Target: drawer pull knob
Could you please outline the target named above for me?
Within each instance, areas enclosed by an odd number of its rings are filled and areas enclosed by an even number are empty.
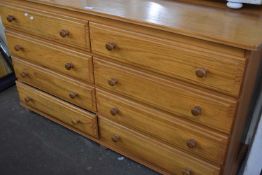
[[[25,72],[23,72],[20,74],[22,78],[30,77],[29,76],[29,74]]]
[[[77,93],[71,92],[70,91],[69,96],[72,100],[73,99],[77,97],[79,95]]]
[[[202,110],[200,106],[195,106],[191,111],[192,115],[197,116],[201,115]]]
[[[108,79],[108,83],[110,86],[114,86],[117,85],[118,81],[119,80],[113,78],[109,80]]]
[[[80,124],[82,122],[79,120],[71,120],[71,123],[74,125]]]
[[[23,47],[19,45],[15,45],[14,49],[16,50],[14,51],[23,51],[25,49]]]
[[[112,141],[116,143],[120,141],[120,136],[116,135],[113,135],[111,139],[112,139]]]
[[[33,101],[33,99],[29,97],[25,97],[24,100],[27,104],[28,103],[32,101]]]
[[[8,22],[12,22],[16,20],[16,18],[14,16],[10,15],[8,17],[7,15],[7,20]]]
[[[65,65],[65,69],[68,70],[70,70],[74,68],[74,65],[71,63],[66,63]]]
[[[182,169],[182,175],[193,175],[193,174],[192,170],[188,169],[184,169],[183,171]]]
[[[69,36],[70,32],[67,30],[63,30],[65,29],[61,30],[59,34],[60,34],[60,36],[64,38]]]
[[[115,116],[116,115],[120,112],[118,108],[112,108],[110,111],[111,115]]]
[[[203,68],[198,68],[198,70],[197,68],[195,72],[197,77],[202,78],[206,77],[207,75],[207,70]]]
[[[197,141],[193,139],[189,139],[187,142],[187,146],[190,148],[196,148],[197,144]]]
[[[105,48],[109,51],[115,50],[114,49],[118,46],[114,43],[109,42],[105,44]]]

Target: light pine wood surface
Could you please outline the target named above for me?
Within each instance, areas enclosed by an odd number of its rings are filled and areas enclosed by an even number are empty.
[[[214,161],[215,163],[220,164],[223,162],[226,151],[228,140],[227,136],[219,134],[203,128],[190,124],[190,122],[185,122],[176,118],[172,116],[151,108],[142,105],[109,93],[102,90],[97,90],[97,103],[99,114],[100,115],[107,118],[120,124],[142,132],[180,148],[187,151],[191,154],[195,154],[200,157]],[[190,141],[192,143],[190,146]]]
[[[261,15],[262,7],[259,6],[248,9],[238,10],[231,10],[226,8],[226,4],[223,0],[219,5],[212,5],[209,1],[209,5],[203,6],[203,1],[200,5],[195,2],[193,3],[183,3],[183,1],[171,0],[150,0],[152,1],[144,0],[114,0],[105,2],[101,0],[77,0],[73,1],[69,0],[27,0],[29,1],[57,6],[67,9],[81,11],[81,12],[118,20],[152,27],[197,38],[203,39],[247,49],[256,49],[260,47],[262,43],[262,33],[260,29],[262,25]],[[222,4],[225,6],[223,8],[218,8]]]
[[[61,47],[29,37],[23,35],[19,35],[16,33],[7,31],[6,35],[8,42],[8,46],[10,51],[13,56],[19,57],[26,60],[41,66],[63,74],[87,83],[92,84],[94,83],[93,75],[93,71],[92,58],[90,55],[84,54],[71,50]],[[66,68],[67,65],[73,65],[70,67]],[[16,47],[20,48],[18,51]]]
[[[126,96],[144,103],[149,104],[155,107],[187,119],[225,132],[230,134],[231,127],[234,117],[237,101],[229,99],[224,99],[218,96],[199,91],[193,88],[182,86],[169,81],[164,80],[154,76],[121,66],[94,58],[94,68],[95,72],[96,86],[101,87]],[[197,116],[192,115],[191,111],[195,106],[200,106],[202,113]],[[108,82],[115,79],[117,82],[113,87]]]
[[[213,53],[194,51],[193,49],[189,49],[177,46],[175,42],[170,42],[170,41],[130,32],[107,26],[93,23],[90,23],[90,34],[92,47],[92,51],[97,54],[105,56],[117,61],[133,65],[150,70],[196,84],[220,91],[231,95],[238,96],[240,89],[245,66],[245,57],[231,57],[216,55]],[[196,76],[196,72],[200,69],[206,71],[206,75],[203,77]],[[115,44],[115,48],[110,51],[106,49],[105,44]]]
[[[125,151],[135,155],[140,159],[150,162],[156,165],[156,166],[160,166],[173,174],[182,174],[183,171],[188,170],[193,174],[198,175],[219,175],[219,169],[205,162],[193,158],[184,153],[166,146],[149,138],[129,129],[122,126],[116,124],[102,117],[99,117],[100,133],[101,141],[105,142],[113,147],[116,147],[121,150],[121,149]],[[113,141],[115,137],[117,141]]]
[[[17,82],[17,88],[22,103],[36,110],[46,114],[55,118],[56,119],[61,121],[67,125],[71,125],[70,126],[87,134],[96,138],[98,138],[98,134],[97,119],[96,115],[80,109],[63,101],[53,97],[36,89],[23,84],[19,82]]]
[[[84,84],[72,79],[63,76],[56,73],[32,64],[14,57],[13,58],[13,62],[16,75],[19,81],[24,82],[49,93],[81,107],[92,111],[96,111],[96,107],[94,99],[95,99],[94,94],[94,87]]]
[[[77,20],[79,19],[65,18],[61,18],[55,14],[46,14],[42,12],[41,13],[34,11],[29,11],[22,9],[10,7],[2,7],[1,5],[0,9],[1,17],[4,19],[3,22],[5,26],[16,29],[25,31],[29,33],[39,35],[49,39],[51,39],[57,42],[61,42],[65,44],[86,49],[89,49],[88,35],[86,35],[87,21]],[[6,19],[11,13],[16,19],[9,23]],[[69,33],[63,37],[60,33],[61,31],[65,31]]]
[[[261,16],[262,7],[248,6],[240,10],[230,10],[225,7],[225,2],[202,0],[198,1],[188,0],[118,0],[114,1],[88,0],[24,0],[1,0],[0,5],[0,14],[7,30],[7,38],[18,80],[17,85],[22,105],[96,142],[120,153],[163,174],[200,175],[235,175],[243,157],[241,139],[250,114],[252,101],[257,78],[260,74],[262,33],[260,29],[262,27]]]

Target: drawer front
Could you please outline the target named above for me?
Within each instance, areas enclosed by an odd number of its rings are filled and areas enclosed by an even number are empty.
[[[63,76],[56,73],[32,64],[16,58],[13,58],[13,62],[16,75],[19,81],[23,82],[38,88],[46,92],[65,100],[78,106],[92,111],[96,111],[94,93],[94,88],[92,87],[69,78]]]
[[[208,160],[215,162],[222,165],[226,151],[228,141],[227,137],[193,125],[175,118],[171,116],[161,112],[145,106],[117,96],[105,92],[101,90],[97,90],[97,106],[99,115],[100,115],[120,124],[140,131],[163,141],[173,146],[179,147],[187,151],[191,154],[194,154]]]
[[[192,87],[186,86],[158,78],[145,73],[107,62],[95,58],[94,64],[95,74],[95,81],[97,86],[113,91],[150,105],[185,118],[216,129],[229,133],[231,128],[236,106],[236,101],[229,98],[223,98],[219,96],[201,91]]]
[[[238,96],[242,80],[245,64],[245,58],[228,58],[225,56],[216,56],[215,54],[202,51],[194,51],[176,46],[179,44],[172,42],[140,34],[125,31],[93,23],[90,23],[91,40],[92,50],[94,53],[102,55],[121,62],[136,66],[182,80],[206,87],[228,94],[235,96]]]
[[[25,9],[7,7],[5,6],[0,6],[0,13],[2,17],[3,22],[6,27],[14,28],[18,30],[21,30],[25,32],[58,42],[68,45],[83,48],[89,50],[89,41],[88,34],[85,32],[88,31],[88,22],[72,18],[66,17],[65,16],[61,17],[57,14],[51,14],[38,11],[33,11]]]
[[[64,48],[53,45],[42,41],[12,33],[7,32],[6,36],[8,41],[9,50],[13,56],[17,56],[26,60],[47,68],[72,77],[81,81],[86,82],[93,83],[93,69],[92,60],[91,56],[82,54],[77,52],[68,50]]]
[[[100,135],[101,141],[120,151],[137,158],[142,161],[148,162],[166,171],[170,172],[170,174],[182,174],[188,172],[189,174],[200,175],[219,175],[219,168],[211,165],[203,161],[197,159],[187,154],[167,146],[140,134],[109,121],[109,120],[99,117],[99,125]]]
[[[17,82],[17,87],[19,95],[21,102],[22,103],[27,106],[51,117],[52,118],[61,122],[68,126],[78,130],[84,133],[85,134],[98,138],[97,119],[96,115],[93,114],[80,109],[76,107],[45,93],[23,84],[24,83]]]

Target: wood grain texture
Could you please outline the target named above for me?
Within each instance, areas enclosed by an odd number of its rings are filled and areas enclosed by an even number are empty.
[[[16,33],[10,32],[6,32],[6,35],[8,43],[9,50],[13,56],[19,57],[26,60],[57,72],[66,75],[84,82],[92,84],[94,83],[93,72],[92,57],[89,55],[70,50],[39,40]],[[68,70],[64,66],[69,63],[73,65],[72,69]],[[16,46],[20,46],[22,49],[17,51],[15,48]]]
[[[163,40],[156,37],[134,33],[127,31],[121,30],[107,26],[93,23],[90,23],[90,33],[92,49],[93,53],[109,57],[114,60],[129,64],[153,71],[199,85],[235,96],[238,96],[240,90],[241,82],[245,66],[245,58],[220,56],[213,53],[208,54],[208,51],[198,52],[200,51],[195,51],[186,47],[180,47],[175,42],[171,42],[167,40]],[[200,78],[196,76],[196,70],[201,68],[207,71],[207,76]],[[115,44],[115,48],[111,50],[107,50],[105,46],[107,43]]]
[[[150,104],[155,107],[172,113],[184,118],[221,131],[228,133],[230,132],[235,112],[237,102],[234,100],[222,98],[218,96],[203,92],[197,90],[188,86],[187,87],[182,85],[164,80],[151,75],[111,63],[96,59],[95,57],[94,64],[96,86],[108,89],[109,90],[126,96],[144,103]],[[200,106],[202,109],[202,114],[198,116],[193,116],[190,110],[196,106]],[[107,83],[111,80],[115,79],[118,81],[116,85],[112,86]]]
[[[0,5],[0,13],[3,20],[3,24],[7,27],[33,34],[58,42],[72,46],[77,47],[83,48],[88,50],[90,45],[89,44],[89,39],[86,33],[86,29],[88,29],[88,21],[79,20],[74,18],[65,17],[61,18],[58,14],[54,14],[46,13],[42,11],[28,10],[25,8],[17,8],[4,6]],[[69,35],[65,37],[60,36],[60,32],[63,30],[68,31]],[[11,22],[7,21],[8,16],[12,16],[16,19]]]
[[[175,149],[173,149],[147,137],[140,134],[134,131],[119,125],[99,116],[99,123],[100,135],[101,141],[106,143],[116,148],[135,155],[140,159],[150,162],[156,166],[159,166],[166,170],[171,174],[182,174],[182,170],[189,169],[195,175],[219,175],[219,168],[195,158],[188,155]],[[117,142],[113,142],[111,138],[115,136],[119,136],[119,140]]]
[[[15,54],[12,44],[12,54],[33,63],[14,58],[14,62],[29,71],[29,78],[27,72],[19,74],[19,80],[32,85],[69,102],[87,109],[96,111],[94,87],[87,84],[94,82],[88,73],[94,71],[89,67],[92,62],[91,56],[105,59],[95,61],[96,71],[98,105],[102,123],[103,140],[99,140],[87,134],[97,135],[97,131],[91,131],[89,127],[78,128],[79,121],[71,119],[83,119],[76,113],[64,118],[59,116],[57,108],[55,117],[48,113],[49,104],[38,103],[43,107],[30,106],[24,103],[32,104],[31,98],[22,98],[21,103],[25,106],[89,138],[131,158],[163,174],[181,174],[182,169],[192,168],[193,174],[208,174],[235,175],[240,161],[238,157],[242,133],[247,122],[249,107],[261,58],[261,49],[262,38],[261,27],[262,7],[248,7],[241,10],[230,10],[225,8],[223,3],[204,0],[195,1],[191,0],[133,0],[118,0],[114,1],[90,0],[78,0],[74,1],[66,0],[1,0],[0,5],[0,13],[8,30],[8,37],[14,42],[24,43],[37,53]],[[71,74],[64,71],[60,64],[71,61],[87,73],[78,72]],[[84,98],[77,102],[69,97],[69,95],[76,97],[72,90],[78,91]],[[189,137],[191,147],[195,144],[192,138],[196,138],[198,142],[194,150],[189,149],[185,144]],[[120,143],[113,143],[111,138],[116,132],[120,133]],[[44,93],[45,95],[71,107],[78,108]],[[115,115],[108,111],[117,106],[120,112]],[[89,23],[91,27],[92,50],[89,39]],[[195,73],[196,69],[201,71],[197,74],[206,78],[197,79]],[[15,20],[7,19],[11,12]],[[108,52],[104,46],[109,43],[108,48],[113,50]],[[119,141],[119,137],[114,137],[114,141]],[[260,50],[253,53],[249,50]],[[29,20],[31,16],[35,16],[33,20]],[[30,80],[30,76],[38,79]],[[46,64],[45,59],[50,61]],[[63,105],[58,106],[63,109]],[[227,141],[229,137],[229,146]]]
[[[119,149],[113,145],[103,142],[99,138],[96,138],[87,134],[87,133],[81,131],[71,126],[64,123],[64,122],[57,119],[52,116],[47,114],[40,111],[35,108],[29,107],[31,106],[24,104],[21,100],[21,105],[26,108],[47,118],[50,120],[55,122],[77,133],[87,138],[112,150],[131,159],[148,167],[155,171],[160,173],[164,175],[171,175],[169,174],[171,173],[166,170],[149,162],[143,160],[139,158],[133,154],[130,154],[130,153],[123,150],[124,149]]]
[[[58,120],[69,126],[82,132],[93,137],[98,138],[98,132],[97,119],[96,115],[88,112],[84,110],[78,108],[63,101],[53,97],[36,89],[19,82],[16,83],[20,99],[23,104],[41,112],[47,115],[51,116],[57,120]],[[27,100],[28,98],[32,99],[28,102]]]
[[[232,175],[236,174],[239,168],[240,163],[239,154],[240,149],[243,142],[242,138],[246,127],[248,126],[248,121],[252,115],[254,106],[255,100],[256,98],[254,93],[258,82],[262,81],[257,78],[261,78],[262,71],[261,73],[262,63],[262,48],[258,51],[254,52],[248,52],[246,56],[248,59],[248,63],[247,67],[242,88],[242,93],[239,102],[236,116],[234,122],[233,129],[232,129],[230,142],[226,159],[225,164],[223,175]]]
[[[168,172],[160,167],[155,166],[152,164],[148,162],[142,161],[144,160],[139,159],[135,156],[111,146],[110,145],[100,141],[98,136],[98,138],[96,138],[91,136],[71,126],[66,124],[63,122],[52,117],[52,116],[42,112],[25,104],[22,102],[20,102],[21,106],[22,106],[33,112],[37,113],[42,116],[45,117],[50,120],[65,127],[95,142],[116,152],[129,158],[150,168],[155,171],[160,173],[164,175],[171,175]]]
[[[174,0],[175,1],[151,0],[152,1],[144,0],[113,0],[106,3],[101,0],[84,0],[86,1],[78,0],[74,1],[68,0],[27,0],[32,2],[46,4],[72,10],[118,20],[126,22],[134,23],[180,34],[193,37],[216,42],[247,49],[256,49],[262,45],[262,34],[260,28],[262,27],[261,14],[262,8],[260,7],[236,11],[228,9],[202,5],[197,5]],[[251,12],[255,9],[256,13]]]
[[[16,75],[19,81],[21,81],[56,96],[69,102],[77,105],[88,110],[96,111],[94,87],[81,83],[77,81],[58,74],[47,69],[42,68],[17,58],[13,58],[13,62]],[[72,98],[70,94],[75,94],[76,96]]]
[[[57,7],[38,3],[28,3],[27,1],[13,0],[4,0],[0,2],[5,6],[10,6],[22,9],[34,10],[37,9],[53,14],[56,13],[60,15],[64,18],[70,17],[102,24],[110,26],[121,29],[143,34],[154,36],[176,42],[176,45],[180,45],[181,47],[185,47],[189,49],[196,50],[200,52],[206,52],[218,54],[222,56],[227,56],[231,55],[233,56],[244,57],[244,49],[217,43],[206,40],[199,39],[179,34],[155,28],[145,25],[139,25],[135,23],[130,22],[126,22],[109,18],[102,17],[94,14],[90,14],[84,13],[70,9],[61,8],[59,5],[57,9]]]
[[[228,137],[224,135],[218,134],[209,130],[201,128],[192,124],[188,122],[185,122],[175,117],[137,103],[106,92],[101,90],[97,89],[96,93],[97,97],[97,102],[98,114],[122,125],[134,129],[151,136],[156,139],[161,140],[169,144],[180,148],[186,151],[190,154],[198,156],[221,165],[223,164],[224,158],[226,152]],[[196,141],[196,147],[192,148],[188,147],[187,143],[190,139]],[[112,114],[112,109],[116,109],[119,111],[115,114]]]

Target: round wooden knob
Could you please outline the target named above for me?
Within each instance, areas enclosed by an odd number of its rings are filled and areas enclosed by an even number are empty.
[[[193,175],[193,174],[192,170],[188,169],[184,169],[183,171],[182,169],[182,175]]]
[[[77,97],[79,95],[77,93],[71,92],[70,91],[69,96],[72,100],[73,99]]]
[[[65,65],[65,69],[68,70],[70,70],[74,68],[74,65],[71,63],[66,63]]]
[[[114,86],[117,85],[118,81],[119,80],[113,78],[109,80],[108,79],[108,83],[110,86]]]
[[[14,16],[10,15],[8,17],[7,15],[7,20],[8,22],[12,22],[16,20],[16,18]]]
[[[197,68],[195,72],[197,77],[202,78],[206,77],[207,75],[207,70],[203,68],[198,68],[198,70]]]
[[[192,139],[189,139],[186,144],[188,144],[186,145],[190,148],[194,148],[198,145],[197,144],[196,140]]]
[[[16,50],[14,51],[21,51],[25,49],[23,47],[19,45],[15,45],[14,49]]]
[[[195,106],[191,111],[192,115],[197,116],[201,115],[202,110],[200,106]]]
[[[25,72],[23,72],[20,74],[22,78],[30,77],[29,76],[29,74]]]
[[[116,115],[119,113],[119,109],[117,108],[112,108],[110,111],[111,115],[115,116]]]
[[[115,143],[120,141],[120,136],[116,135],[113,135],[111,139],[112,139],[113,143],[114,141]]]
[[[105,48],[109,51],[115,50],[114,49],[118,46],[114,43],[109,42],[105,44]]]
[[[70,34],[71,33],[67,30],[63,30],[65,29],[61,30],[59,34],[60,34],[60,36],[64,38],[69,36]]]
[[[71,122],[73,125],[80,124],[82,122],[79,120],[71,120]]]
[[[25,97],[24,100],[27,104],[28,103],[32,101],[33,99],[29,97]]]

